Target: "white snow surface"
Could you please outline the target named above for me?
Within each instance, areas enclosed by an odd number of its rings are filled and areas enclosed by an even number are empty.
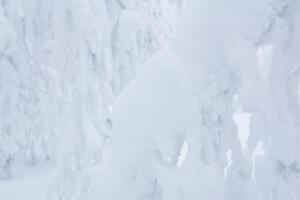
[[[300,103],[299,93],[300,73],[300,0],[294,0],[119,0],[50,0],[46,1],[32,0],[1,0],[0,5],[0,200],[121,200],[300,200]]]

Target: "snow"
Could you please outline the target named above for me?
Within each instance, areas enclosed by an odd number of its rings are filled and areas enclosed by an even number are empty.
[[[50,0],[46,2],[37,0],[12,0],[0,2],[0,199],[11,200],[26,199],[37,200],[76,199],[131,200],[200,200],[261,200],[300,199],[300,140],[299,133],[300,107],[299,100],[300,4],[298,0],[253,0],[249,1],[187,0]]]
[[[104,179],[103,184],[104,189],[98,188],[103,191],[102,199],[133,199],[140,198],[145,195],[156,195],[151,193],[152,189],[145,186],[156,180],[160,182],[160,177],[153,170],[151,166],[159,164],[166,165],[172,168],[176,167],[177,161],[186,132],[182,127],[188,127],[194,119],[197,108],[195,98],[191,90],[189,89],[190,85],[180,68],[176,68],[176,59],[167,52],[161,52],[148,61],[142,71],[136,78],[120,95],[115,102],[113,112],[113,116],[114,125],[112,131],[112,139],[111,152],[109,157],[104,165],[104,172],[111,171],[112,173],[105,174],[106,178]],[[117,193],[111,192],[113,187],[123,188]],[[124,183],[124,178],[129,180]],[[132,189],[138,186],[139,189]],[[165,169],[158,169],[159,171]]]
[[[0,183],[1,190],[0,191],[0,199],[4,199],[21,200],[25,198],[28,199],[34,199],[47,200],[49,197],[49,188],[51,188],[56,176],[58,172],[50,165],[47,166],[43,165],[38,165],[36,166],[31,166],[27,167],[21,166],[16,167],[13,171],[15,177],[11,180],[2,180]]]
[[[13,0],[2,2],[0,8],[0,122],[0,179],[2,186],[0,192],[4,199],[13,200],[18,196],[28,199],[35,199],[82,198],[87,199],[96,198],[93,189],[95,183],[89,181],[90,177],[94,177],[95,172],[89,172],[90,168],[95,168],[104,162],[106,149],[110,142],[110,132],[113,126],[112,117],[112,105],[114,100],[119,94],[136,75],[135,69],[140,66],[169,40],[172,34],[174,24],[166,19],[166,14],[159,19],[154,19],[151,13],[158,12],[164,13],[168,12],[176,18],[177,3],[165,1],[163,5],[170,9],[164,11],[159,2],[152,1],[146,2],[142,5],[137,1],[124,1],[122,6],[120,1],[109,1],[99,0],[83,1],[79,0],[71,1],[54,0],[43,2],[36,0],[23,1]],[[31,174],[26,170],[22,172],[26,176],[20,179],[14,170],[15,166],[26,169],[35,169]],[[44,170],[34,167],[40,165],[50,166]],[[119,72],[119,63],[127,65]],[[36,189],[21,188],[28,182],[28,186]],[[131,30],[126,30],[128,23],[133,25]],[[167,36],[164,38],[158,37],[158,33]],[[51,171],[55,171],[54,175],[47,175]],[[158,24],[166,29],[156,28]],[[131,55],[128,60],[127,54]]]
[[[186,142],[185,140],[182,145],[182,147],[180,151],[180,155],[178,157],[176,166],[179,168],[181,168],[185,159],[186,159],[188,153],[189,147],[189,146]]]

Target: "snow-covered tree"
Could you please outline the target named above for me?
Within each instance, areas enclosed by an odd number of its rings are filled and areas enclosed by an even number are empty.
[[[296,0],[230,0],[226,1],[208,0],[53,0],[46,1],[31,0],[1,0],[0,5],[0,199],[32,199],[141,200],[145,199],[170,200],[249,200],[300,199],[300,148],[299,125],[300,115],[299,102],[300,2]]]

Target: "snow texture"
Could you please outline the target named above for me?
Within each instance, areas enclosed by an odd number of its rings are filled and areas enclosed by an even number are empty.
[[[0,199],[7,200],[121,200],[300,200],[300,1],[296,0],[123,0],[0,0]]]

